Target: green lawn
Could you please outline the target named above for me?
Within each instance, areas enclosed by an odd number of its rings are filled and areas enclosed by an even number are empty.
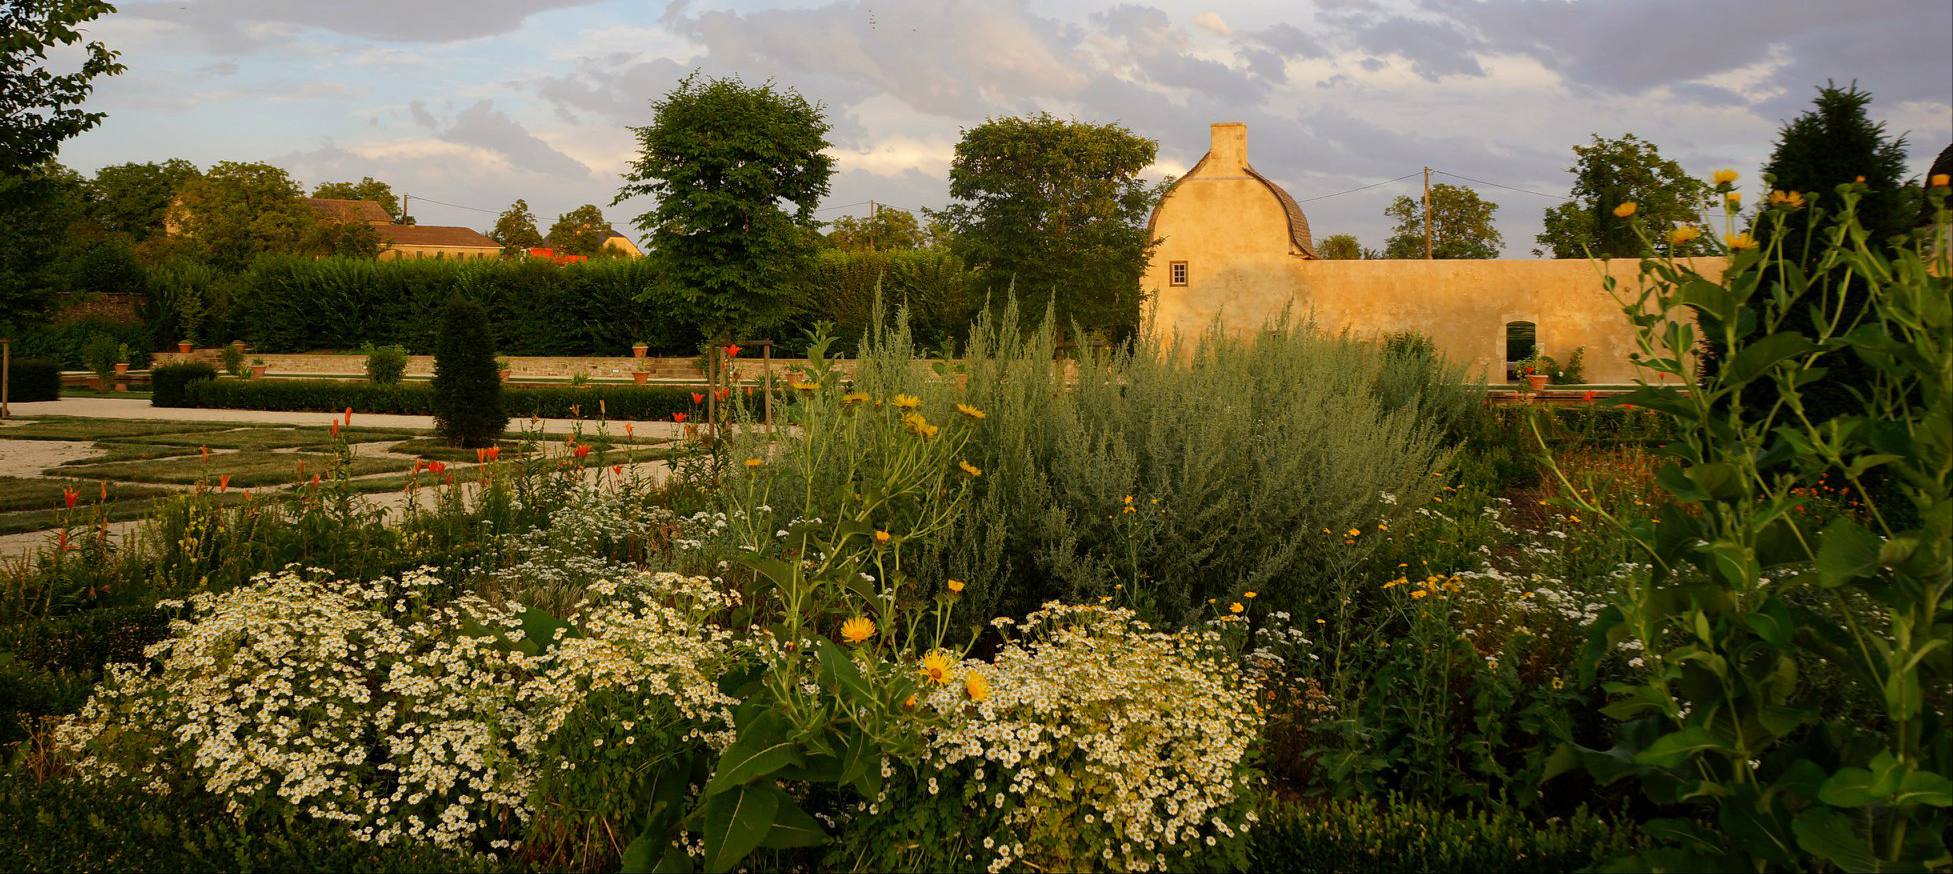
[[[130,438],[126,443],[245,450],[296,449],[325,450],[330,448],[335,440],[328,428],[252,427],[220,432],[193,432],[162,434]],[[341,439],[353,443],[386,441],[410,436],[417,432],[401,429],[355,428],[341,429]]]
[[[25,424],[0,427],[0,439],[54,440],[73,441],[114,439],[166,434],[225,431],[240,427],[230,423],[194,423],[148,420],[131,420],[67,417],[48,417],[34,420]]]
[[[230,488],[256,487],[308,481],[312,475],[324,473],[332,456],[323,453],[247,451],[212,455],[207,461],[198,456],[66,466],[54,470],[66,475],[123,481],[187,485],[203,481],[216,485],[222,476],[228,475]],[[349,473],[356,476],[408,471],[412,467],[409,461],[399,458],[357,456],[352,460]]]

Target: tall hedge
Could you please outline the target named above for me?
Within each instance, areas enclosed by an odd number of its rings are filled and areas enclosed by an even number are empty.
[[[183,407],[334,413],[349,407],[360,413],[434,415],[433,390],[428,382],[405,382],[389,386],[358,381],[272,378],[261,380],[216,379],[192,382],[183,387]],[[690,399],[697,387],[610,385],[574,386],[505,385],[502,393],[503,409],[516,417],[538,416],[546,418],[605,417],[613,420],[668,421],[678,412],[702,421],[705,409]],[[739,400],[758,407],[759,394],[742,395]]]
[[[61,365],[53,360],[29,358],[13,358],[8,369],[8,402],[25,402],[59,400],[61,383]]]
[[[168,297],[198,296],[199,340],[212,345],[240,338],[266,354],[349,349],[398,344],[419,355],[433,351],[441,306],[455,293],[484,306],[497,349],[507,355],[626,355],[634,343],[647,343],[653,355],[697,355],[705,338],[698,325],[710,322],[709,302],[696,302],[669,285],[653,258],[600,260],[561,266],[538,259],[486,260],[393,260],[267,256],[244,273],[192,294],[154,276],[152,284]],[[790,290],[797,302],[787,322],[772,332],[782,354],[797,351],[815,322],[830,321],[850,344],[868,324],[878,286],[886,309],[908,304],[912,329],[925,344],[935,346],[960,335],[978,301],[970,299],[974,273],[953,256],[933,251],[883,253],[825,251]],[[173,336],[174,323],[156,329]]]
[[[500,378],[487,316],[480,305],[457,294],[450,297],[440,321],[440,331],[434,357],[433,398],[436,434],[461,447],[489,446],[505,429],[509,418],[502,404]]]

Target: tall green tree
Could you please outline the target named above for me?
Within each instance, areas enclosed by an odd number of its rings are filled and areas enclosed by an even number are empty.
[[[657,204],[633,222],[645,235],[671,295],[695,308],[694,321],[711,334],[769,329],[789,311],[794,285],[816,250],[819,236],[813,210],[829,191],[834,159],[827,155],[825,110],[793,90],[745,86],[738,78],[710,79],[693,73],[653,106],[653,123],[634,129],[640,150],[613,205],[633,196],[650,195]]]
[[[104,232],[123,235],[131,242],[140,242],[164,233],[168,208],[179,190],[201,173],[192,162],[181,159],[170,159],[162,162],[128,163],[103,166],[86,185],[87,211],[94,224]]]
[[[116,61],[118,54],[98,41],[85,41],[84,25],[115,10],[113,4],[91,0],[14,0],[0,7],[0,177],[24,174],[57,156],[61,143],[99,125],[106,113],[85,111],[81,108],[98,78],[122,73],[125,67]],[[69,45],[83,43],[81,67],[73,72],[57,73],[46,67],[49,49]]]
[[[1435,259],[1496,259],[1502,251],[1503,239],[1493,220],[1499,205],[1484,200],[1471,188],[1440,183],[1430,188],[1431,257]],[[1383,257],[1393,259],[1420,259],[1425,257],[1425,210],[1422,198],[1399,196],[1385,211],[1386,217],[1396,219],[1397,223],[1383,250]]]
[[[187,239],[187,247],[210,264],[231,270],[240,270],[261,254],[306,252],[317,214],[301,200],[303,189],[282,169],[266,163],[219,162],[184,186],[171,216]]]
[[[378,203],[395,223],[401,222],[402,210],[400,201],[388,183],[369,177],[363,177],[359,182],[330,182],[317,185],[311,196],[317,198],[355,200],[369,200]]]
[[[836,247],[846,251],[903,251],[921,248],[925,241],[925,232],[913,214],[903,209],[880,207],[872,216],[861,218],[845,216],[835,220],[827,237]]]
[[[1115,124],[1094,124],[1040,114],[1032,117],[993,119],[964,132],[951,164],[949,194],[958,201],[940,213],[954,227],[953,251],[974,267],[984,268],[984,289],[998,302],[1011,290],[1033,311],[1051,303],[1062,326],[1118,339],[1137,330],[1141,279],[1152,253],[1145,222],[1163,187],[1147,183],[1139,174],[1156,159],[1157,144]]]
[[[1855,83],[1842,89],[1829,82],[1819,89],[1812,108],[1781,128],[1778,141],[1762,172],[1771,189],[1800,192],[1808,202],[1835,207],[1837,186],[1861,180],[1865,186],[1856,205],[1857,222],[1878,242],[1909,233],[1918,208],[1905,191],[1905,136],[1888,137],[1883,123],[1870,120],[1867,110],[1872,94],[1858,90]],[[1792,261],[1808,265],[1805,247],[1821,241],[1807,239],[1811,210],[1792,210],[1786,216],[1779,233],[1772,222],[1758,222],[1759,240],[1781,233]]]
[[[0,330],[40,318],[52,300],[51,294],[63,279],[62,253],[67,249],[72,228],[84,215],[83,179],[71,171],[51,162],[28,173],[0,174],[0,246]]]
[[[494,226],[485,236],[502,245],[504,256],[521,255],[531,248],[542,247],[543,237],[536,224],[536,218],[524,199],[518,199],[506,210],[499,215]]]
[[[433,394],[434,420],[437,434],[455,445],[465,447],[490,446],[506,427],[509,417],[503,407],[499,374],[495,359],[494,340],[485,308],[457,293],[451,296],[442,314],[434,358]]]
[[[1659,251],[1680,256],[1705,255],[1717,251],[1708,235],[1672,248],[1667,235],[1678,225],[1702,223],[1701,209],[1712,193],[1707,183],[1688,174],[1674,161],[1662,158],[1656,146],[1629,133],[1611,141],[1594,134],[1591,143],[1572,147],[1577,161],[1568,171],[1576,176],[1571,200],[1545,211],[1543,231],[1536,238],[1535,254],[1561,258],[1612,257],[1639,257]],[[1629,218],[1616,215],[1617,208],[1630,201],[1637,205],[1634,217],[1646,223],[1656,247],[1652,251],[1633,230]]]
[[[1359,260],[1379,255],[1373,250],[1367,250],[1362,247],[1357,237],[1352,234],[1334,234],[1317,241],[1316,246],[1317,255],[1324,260]]]
[[[590,257],[602,257],[605,251],[604,242],[610,231],[610,224],[596,205],[586,204],[559,216],[549,231],[547,241],[555,250],[557,255],[576,255]]]

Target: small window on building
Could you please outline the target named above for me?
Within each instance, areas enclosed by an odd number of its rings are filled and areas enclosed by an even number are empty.
[[[1186,261],[1174,261],[1169,263],[1169,285],[1183,287],[1188,285],[1188,265]]]
[[[1520,362],[1532,356],[1536,349],[1536,324],[1529,321],[1515,321],[1505,324],[1505,344],[1506,378],[1508,382],[1520,381]]]

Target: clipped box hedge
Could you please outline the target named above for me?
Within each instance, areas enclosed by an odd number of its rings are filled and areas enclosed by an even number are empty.
[[[1387,797],[1324,801],[1316,803],[1277,802],[1261,810],[1262,822],[1250,834],[1253,869],[1271,874],[1394,872],[1559,872],[1589,869],[1636,849],[1641,835],[1632,823],[1615,823],[1581,809],[1569,817],[1534,822],[1521,812],[1502,806],[1451,811],[1393,795]]]
[[[61,365],[57,362],[45,359],[25,358],[11,360],[8,370],[8,401],[13,402],[29,402],[59,400],[61,383]]]
[[[183,392],[183,406],[208,408],[283,411],[338,412],[350,408],[359,413],[433,415],[432,385],[422,382],[381,385],[355,381],[279,379],[255,380],[220,379],[187,383]],[[680,387],[588,385],[584,386],[504,386],[503,407],[513,417],[571,418],[576,417],[633,420],[669,420],[676,412],[699,416],[702,408],[692,400],[693,389]]]
[[[159,407],[179,407],[190,406],[186,401],[186,392],[190,383],[217,379],[218,371],[211,364],[200,362],[185,362],[154,367],[151,371],[152,405]]]

